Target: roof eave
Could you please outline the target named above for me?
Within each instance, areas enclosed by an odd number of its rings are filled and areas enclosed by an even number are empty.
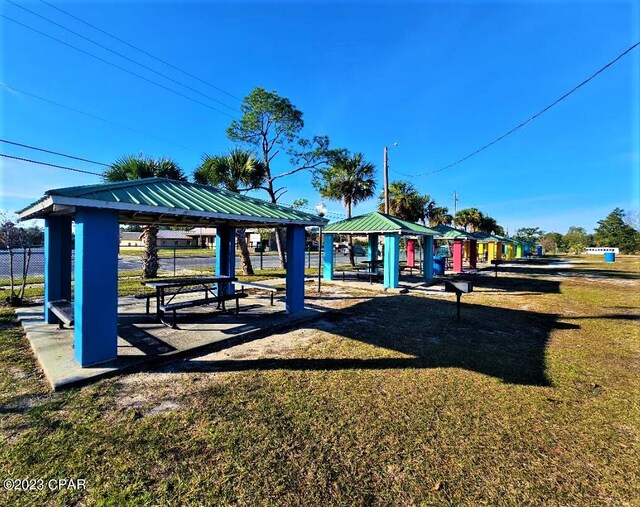
[[[148,205],[125,203],[54,195],[50,195],[17,212],[20,219],[25,220],[36,218],[43,218],[50,214],[55,206],[74,208],[75,207],[84,207],[115,210],[121,212],[127,211],[143,213],[148,213],[152,215],[170,215],[233,222],[267,225],[271,224],[275,227],[279,225],[325,226],[329,221],[319,217],[313,220],[298,220],[268,217],[260,217],[191,210]]]

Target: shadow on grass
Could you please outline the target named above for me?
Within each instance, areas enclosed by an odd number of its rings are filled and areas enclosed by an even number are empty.
[[[368,357],[281,358],[210,361],[194,358],[178,366],[177,371],[213,372],[253,370],[337,370],[352,369],[461,368],[493,376],[507,383],[542,386],[551,385],[546,373],[545,351],[551,332],[556,329],[579,329],[578,325],[559,322],[559,315],[507,309],[474,304],[463,304],[461,322],[455,320],[456,307],[455,302],[407,295],[397,295],[360,302],[344,311],[331,313],[323,319],[301,326],[306,329],[330,330],[331,334],[387,350],[377,352],[375,348],[356,349],[355,355]],[[405,357],[393,357],[394,352],[400,353]]]

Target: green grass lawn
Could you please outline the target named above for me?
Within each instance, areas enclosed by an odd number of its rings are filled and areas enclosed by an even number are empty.
[[[175,257],[215,257],[215,250],[206,248],[175,248]],[[142,257],[143,253],[143,248],[122,248],[118,251],[120,256],[129,256]],[[174,248],[158,248],[158,254],[160,258],[174,258]],[[262,254],[265,256],[277,255],[277,251],[269,251]],[[258,253],[251,251],[251,255],[260,255]],[[240,255],[240,251],[236,249],[236,255]]]
[[[3,478],[86,478],[88,491],[4,493],[0,497],[4,505],[212,505],[219,504],[336,505],[637,505],[640,497],[640,385],[639,260],[621,257],[613,266],[585,257],[560,257],[556,266],[542,263],[474,279],[475,291],[464,298],[463,319],[456,323],[452,296],[430,293],[373,295],[326,287],[323,294],[346,311],[324,320],[273,338],[259,355],[251,347],[115,378],[63,393],[50,393],[10,308],[0,308],[0,471]],[[326,301],[309,293],[311,303],[323,305]],[[121,290],[138,281],[121,281]]]

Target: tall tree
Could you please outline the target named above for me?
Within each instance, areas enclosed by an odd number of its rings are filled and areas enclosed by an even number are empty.
[[[335,158],[334,162],[330,167],[318,170],[314,177],[314,185],[319,191],[322,196],[329,199],[341,201],[345,205],[347,218],[352,218],[352,207],[374,196],[376,184],[375,175],[375,165],[365,160],[362,152],[351,155],[345,152]],[[350,263],[355,265],[352,235],[349,235],[349,243]]]
[[[146,157],[141,154],[125,156],[118,159],[102,174],[105,182],[113,182],[130,180],[142,178],[161,177],[177,180],[186,181],[186,177],[179,165],[171,159],[165,157],[161,158]],[[159,265],[157,246],[158,226],[153,224],[143,227],[142,236],[144,244],[143,257],[143,278],[156,278]]]
[[[411,183],[404,181],[396,181],[389,184],[389,208],[390,214],[411,222],[418,222],[424,219],[426,202],[428,196],[421,195]],[[382,213],[384,210],[384,194],[380,194],[378,208]]]
[[[203,155],[201,164],[194,174],[194,179],[197,183],[211,185],[219,188],[223,188],[236,193],[250,190],[260,187],[264,181],[265,175],[265,167],[254,155],[252,151],[236,148],[225,155],[211,156]],[[246,238],[246,228],[236,228],[236,238],[241,254],[243,274],[248,275],[254,274]]]
[[[582,253],[587,246],[589,246],[589,237],[584,228],[580,227],[572,226],[568,229],[568,232],[563,236],[562,241],[566,246],[569,252],[573,253],[578,254]]]
[[[562,234],[555,232],[550,232],[543,235],[539,240],[541,244],[546,252],[552,252],[555,254],[560,251],[564,251],[563,237]]]
[[[424,209],[425,218],[424,219],[426,223],[431,226],[446,225],[450,225],[453,220],[453,216],[449,212],[448,208],[444,206],[438,206],[435,200],[429,199]]]
[[[640,250],[640,233],[627,223],[625,221],[625,211],[619,208],[615,208],[605,219],[599,221],[593,237],[596,246],[615,247],[619,248],[620,252],[624,254],[631,254]]]
[[[458,211],[453,221],[455,225],[462,227],[466,230],[470,230],[473,232],[478,231],[480,226],[482,222],[483,214],[476,208],[467,208],[462,210]]]
[[[514,234],[514,238],[525,242],[529,244],[536,244],[541,238],[545,233],[540,228],[536,227],[524,227],[516,230]]]
[[[325,136],[315,136],[309,140],[300,136],[304,126],[303,115],[287,98],[279,96],[276,92],[257,87],[246,96],[241,104],[242,118],[233,120],[227,131],[227,137],[233,141],[244,143],[260,152],[265,169],[264,183],[259,187],[266,191],[273,204],[287,191],[284,185],[279,186],[282,179],[305,170],[313,171],[327,166],[341,150],[333,150],[329,148],[329,138]],[[289,157],[290,168],[276,174],[273,167],[274,160],[281,153]],[[281,266],[286,267],[281,230],[276,229],[276,238]]]

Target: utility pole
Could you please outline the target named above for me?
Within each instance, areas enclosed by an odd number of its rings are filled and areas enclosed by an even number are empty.
[[[389,205],[388,170],[388,149],[385,145],[383,155],[384,181],[384,210],[385,214],[389,215]]]
[[[453,216],[454,220],[455,220],[457,212],[457,204],[458,200],[457,193],[455,190],[454,192],[453,200],[454,204],[454,212]]]

